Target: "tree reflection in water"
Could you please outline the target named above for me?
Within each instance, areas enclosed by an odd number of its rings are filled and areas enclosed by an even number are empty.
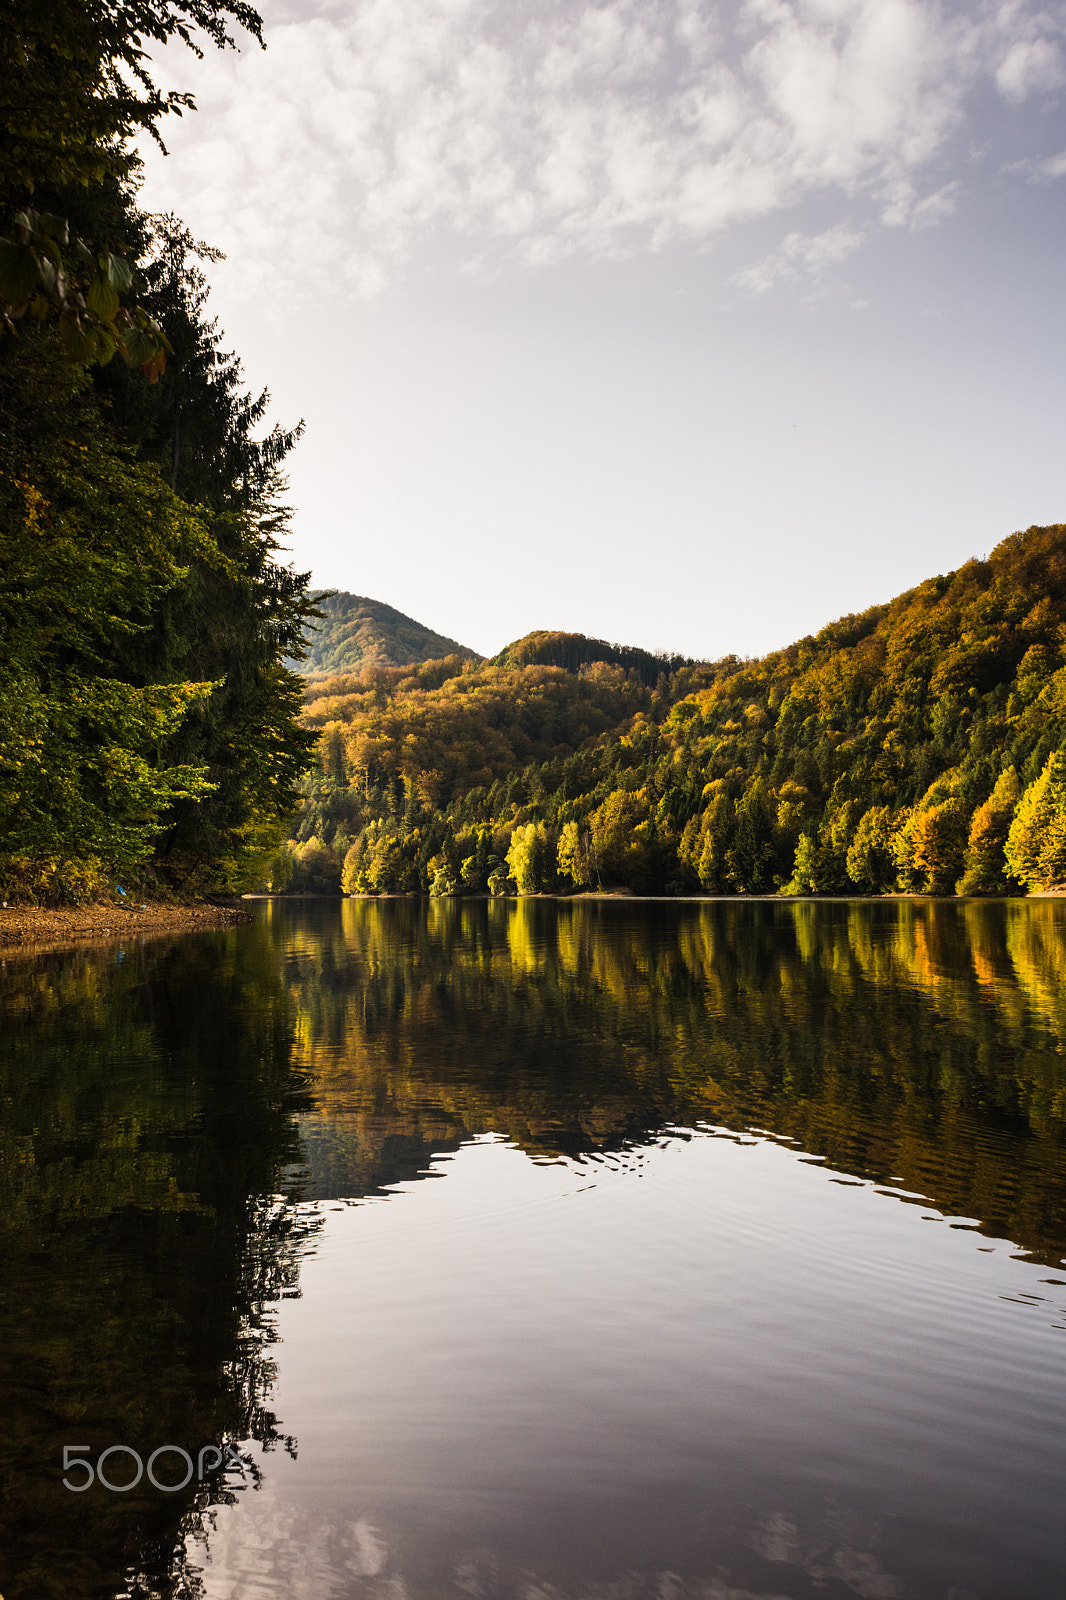
[[[279,1193],[280,1174],[298,1155],[292,1116],[310,1101],[291,1057],[297,1016],[265,932],[255,928],[171,943],[45,956],[7,966],[0,1060],[0,1309],[3,1542],[0,1590],[6,1598],[193,1595],[196,1574],[185,1570],[184,1538],[241,1479],[232,1473],[169,1495],[144,1480],[128,1493],[63,1488],[63,1446],[82,1445],[93,1458],[112,1444],[129,1445],[145,1460],[158,1445],[173,1443],[191,1452],[225,1438],[291,1446],[271,1410],[271,1304],[296,1285],[300,1247],[312,1221]],[[115,1483],[132,1475],[132,1460],[119,1456],[109,1468]],[[174,1459],[158,1468],[175,1482],[183,1470]]]
[[[227,1438],[293,1448],[272,1408],[272,1305],[297,1291],[299,1258],[319,1218],[301,1199],[359,1198],[427,1172],[431,1155],[488,1132],[505,1135],[536,1161],[579,1160],[648,1143],[664,1126],[754,1128],[799,1146],[846,1174],[886,1180],[1056,1266],[1066,1246],[1066,906],[1061,902],[706,903],[361,901],[269,905],[256,926],[177,942],[44,957],[6,969],[0,1063],[0,1245],[4,1539],[0,1589],[6,1600],[192,1596],[199,1590],[194,1554],[218,1504],[242,1491],[233,1472],[169,1496],[142,1483],[128,1494],[63,1489],[63,1446],[197,1449]]]
[[[474,1133],[503,1132],[538,1160],[621,1147],[671,1123],[757,1127],[795,1143],[849,1173],[893,1181],[1056,1264],[1066,1245],[1065,1113],[1066,1105],[1066,902],[712,902],[352,901],[292,923],[293,909],[279,904],[272,911],[300,1021],[296,1055],[314,1086],[315,1111],[300,1120],[316,1194],[353,1196],[417,1174],[432,1150],[448,1149]]]

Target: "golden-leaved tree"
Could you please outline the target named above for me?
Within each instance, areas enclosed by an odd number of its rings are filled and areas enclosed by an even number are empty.
[[[1039,776],[1026,790],[1018,804],[1006,841],[1006,863],[1012,875],[1029,888],[1044,889],[1066,881],[1066,750],[1057,750],[1050,755]]]

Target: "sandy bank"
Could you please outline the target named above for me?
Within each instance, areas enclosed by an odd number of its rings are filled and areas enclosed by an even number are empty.
[[[143,907],[138,903],[128,906],[110,903],[51,909],[26,907],[0,908],[0,957],[96,942],[105,943],[136,937],[180,934],[196,930],[226,927],[251,921],[251,911],[239,906],[205,904],[175,905],[148,901]]]

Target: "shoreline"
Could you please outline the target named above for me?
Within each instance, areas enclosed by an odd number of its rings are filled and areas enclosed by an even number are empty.
[[[118,942],[129,937],[160,937],[235,926],[254,920],[254,912],[238,905],[217,905],[198,901],[187,905],[148,901],[127,906],[111,902],[56,908],[13,906],[0,909],[0,959],[49,951]]]
[[[913,891],[892,891],[879,894],[845,893],[824,893],[801,895],[738,893],[706,893],[643,895],[627,888],[576,891],[571,893],[540,891],[527,895],[493,896],[484,891],[436,897],[443,902],[479,902],[509,904],[544,901],[566,903],[596,901],[622,901],[644,904],[720,903],[725,904],[759,903],[787,905],[810,904],[865,904],[907,902],[953,904],[1015,902],[1066,898],[1066,883],[1021,894],[976,895],[930,894]],[[346,894],[329,892],[271,893],[265,891],[243,895],[244,900],[295,903],[307,901],[350,901],[387,902],[399,900],[432,902],[434,898],[426,891],[368,891]]]
[[[129,938],[157,938],[241,926],[256,919],[249,902],[323,900],[430,900],[428,895],[412,892],[404,894],[314,895],[245,894],[239,903],[217,904],[206,902],[179,904],[149,901],[128,906],[111,902],[56,908],[17,906],[0,908],[0,960],[52,951],[117,943]],[[845,895],[841,896],[719,895],[639,896],[630,891],[586,891],[568,895],[542,893],[524,897],[501,897],[504,904],[532,901],[665,903],[669,904],[702,903],[825,904],[915,902],[965,903],[969,901],[1066,899],[1066,885],[1021,896],[935,896],[899,893],[877,896]],[[484,894],[445,898],[452,900],[493,900]]]

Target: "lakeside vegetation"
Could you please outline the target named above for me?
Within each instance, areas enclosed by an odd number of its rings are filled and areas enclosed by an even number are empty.
[[[305,624],[315,613],[307,581],[278,560],[287,525],[281,465],[302,430],[266,426],[269,395],[246,393],[239,361],[208,314],[203,262],[218,258],[174,217],[147,215],[137,204],[139,164],[129,141],[192,103],[186,95],[158,91],[144,69],[145,50],[174,38],[226,48],[234,22],[260,41],[260,18],[240,0],[133,0],[118,11],[64,1],[42,9],[19,1],[9,12],[0,58],[8,91],[0,111],[0,893],[5,900],[74,900],[110,891],[118,879],[159,893],[188,895],[251,888],[285,835],[314,738],[298,725],[302,683],[283,658],[300,655]]]
[[[308,684],[303,721],[319,735],[317,770],[304,796],[293,838],[271,865],[270,886],[315,892],[528,895],[615,887],[641,894],[1001,894],[1046,889],[1066,879],[1066,530],[1059,525],[1012,534],[988,555],[760,659],[695,663],[612,646],[574,634],[532,634],[484,664],[460,657],[391,668],[376,666]]]

